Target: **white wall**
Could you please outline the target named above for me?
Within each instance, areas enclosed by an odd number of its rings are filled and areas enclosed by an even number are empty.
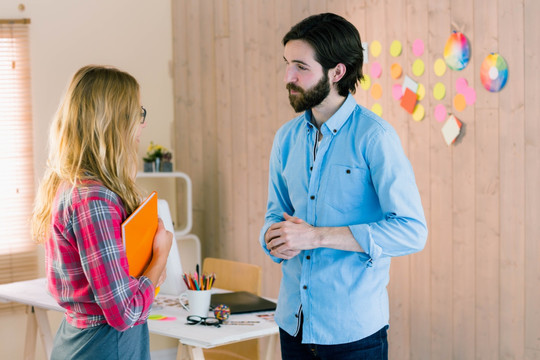
[[[122,0],[95,0],[91,1],[73,0],[31,0],[24,2],[12,0],[3,0],[0,4],[0,18],[31,18],[31,55],[35,158],[36,179],[41,177],[46,159],[47,134],[50,122],[68,82],[75,71],[86,64],[103,64],[115,66],[132,74],[140,82],[142,101],[148,111],[148,125],[141,139],[141,156],[150,140],[152,140],[172,149],[173,98],[171,69],[172,51],[172,39],[170,1]],[[19,11],[18,6],[22,3],[27,8],[23,11]]]
[[[49,126],[67,84],[74,72],[84,65],[91,64],[112,65],[130,73],[138,80],[141,86],[141,99],[148,112],[148,124],[141,137],[141,158],[150,140],[173,149],[173,95],[171,67],[172,56],[171,1],[123,0],[94,0],[90,1],[76,0],[1,0],[0,5],[0,18],[6,19],[19,18],[31,18],[30,28],[32,80],[32,97],[34,128],[34,150],[36,179],[41,179],[47,156],[47,137]],[[11,333],[12,336],[0,336],[0,353],[11,359],[22,358],[24,319],[22,313],[17,320],[12,317],[0,317],[0,333]],[[18,324],[16,331],[9,331],[13,323]],[[18,10],[19,4],[25,4],[25,11]],[[153,339],[153,344],[160,341]]]

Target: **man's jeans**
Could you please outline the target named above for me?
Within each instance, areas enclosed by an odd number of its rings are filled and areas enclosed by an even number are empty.
[[[375,333],[361,340],[354,342],[336,345],[302,344],[302,328],[299,333],[295,338],[280,328],[281,351],[283,360],[300,360],[307,359],[330,360],[388,360],[387,325]]]

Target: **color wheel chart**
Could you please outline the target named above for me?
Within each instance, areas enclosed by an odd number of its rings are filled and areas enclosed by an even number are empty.
[[[486,89],[491,92],[497,92],[501,90],[505,85],[507,80],[508,74],[508,67],[506,62],[504,58],[498,54],[492,53],[485,58],[481,66],[480,73],[481,82]]]

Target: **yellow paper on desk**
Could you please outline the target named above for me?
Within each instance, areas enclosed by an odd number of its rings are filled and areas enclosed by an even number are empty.
[[[141,276],[152,258],[153,242],[158,226],[157,196],[157,192],[153,191],[122,224],[122,237],[128,261],[129,269],[129,275],[137,278]],[[156,296],[160,289],[156,288]]]

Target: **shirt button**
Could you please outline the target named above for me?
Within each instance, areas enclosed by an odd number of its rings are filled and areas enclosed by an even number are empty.
[[[308,288],[306,284],[305,286],[304,284],[303,289],[307,289]]]
[[[338,131],[335,129],[332,131],[335,133]]]
[[[311,165],[310,170],[311,172],[313,168],[313,167]]]
[[[312,195],[310,198],[310,199],[314,200],[315,198],[316,197]]]
[[[350,168],[349,170],[348,168],[346,171],[347,174],[350,174],[351,172]]]
[[[307,260],[310,260],[310,256],[308,254],[306,257]]]

